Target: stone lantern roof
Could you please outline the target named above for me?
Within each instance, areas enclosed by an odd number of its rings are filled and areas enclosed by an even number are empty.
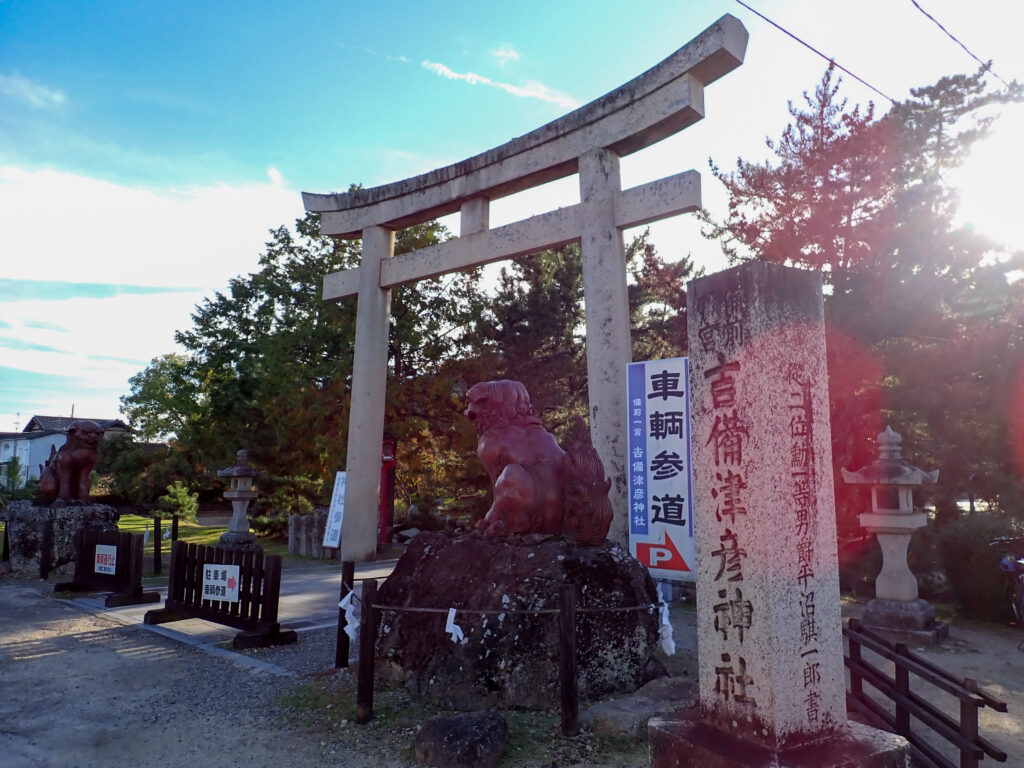
[[[219,471],[217,473],[219,477],[234,478],[240,478],[245,477],[254,478],[263,474],[263,472],[249,465],[247,459],[247,451],[243,449],[237,452],[236,457],[236,465]]]
[[[855,472],[842,468],[842,475],[845,483],[856,484],[914,486],[937,483],[939,470],[927,472],[911,465],[901,458],[902,437],[888,426],[875,438],[880,457],[870,464]]]

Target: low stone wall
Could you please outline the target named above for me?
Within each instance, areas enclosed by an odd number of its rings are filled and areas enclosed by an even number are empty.
[[[49,507],[37,507],[30,501],[14,501],[8,507],[6,513],[9,536],[11,564],[12,572],[27,575],[39,575],[43,557],[44,533],[48,524],[52,525],[53,537],[48,549],[50,568],[49,575],[67,579],[73,575],[76,557],[74,537],[78,528],[91,528],[116,531],[119,512],[113,507],[106,505],[73,502],[65,506]]]
[[[288,535],[288,548],[289,554],[311,557],[319,559],[339,559],[339,550],[335,548],[323,547],[322,544],[328,515],[326,510],[314,510],[314,514],[306,515],[293,515],[289,518]]]

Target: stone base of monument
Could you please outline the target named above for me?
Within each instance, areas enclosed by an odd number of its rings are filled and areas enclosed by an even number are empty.
[[[658,641],[657,590],[646,569],[623,549],[608,541],[597,547],[579,547],[559,537],[540,535],[515,536],[507,540],[488,539],[476,533],[464,535],[422,532],[414,539],[378,592],[377,604],[397,607],[380,610],[376,664],[380,678],[404,682],[414,696],[446,709],[467,710],[513,708],[546,709],[559,707],[559,591],[565,583],[577,586],[577,653],[579,696],[584,699],[632,691],[665,671],[653,655]],[[456,608],[453,623],[460,632],[445,631],[450,608]]]
[[[876,598],[869,602],[861,621],[864,628],[868,629],[893,642],[900,642],[927,647],[932,647],[948,639],[949,629],[948,624],[936,621],[934,607],[925,600],[899,601],[880,599]]]
[[[6,515],[10,554],[10,565],[12,572],[27,575],[41,574],[44,570],[47,577],[53,575],[67,579],[73,575],[77,558],[75,534],[79,529],[117,530],[118,512],[112,506],[75,501],[65,503],[57,502],[53,506],[40,507],[27,500],[11,502],[6,509]]]
[[[217,546],[226,549],[247,552],[263,552],[263,547],[258,542],[255,535],[250,532],[235,532],[229,531],[221,535]]]
[[[903,737],[851,721],[839,734],[821,741],[786,750],[776,751],[740,738],[734,734],[700,721],[694,712],[693,719],[652,718],[647,726],[652,768],[911,768],[909,744]]]

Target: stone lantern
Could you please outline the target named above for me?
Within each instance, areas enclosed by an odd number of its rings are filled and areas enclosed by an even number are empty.
[[[258,543],[254,534],[250,532],[247,511],[250,502],[259,495],[253,487],[253,480],[263,473],[250,466],[247,460],[247,450],[238,450],[236,457],[236,465],[219,471],[218,476],[222,478],[230,478],[230,489],[224,493],[224,498],[232,500],[233,512],[228,531],[220,537],[219,546],[229,549],[251,551],[262,551],[262,547]]]
[[[877,537],[882,553],[882,567],[876,579],[876,597],[868,605],[863,620],[864,625],[895,641],[932,646],[948,637],[948,625],[935,621],[934,607],[919,597],[917,580],[909,568],[907,558],[909,542],[914,531],[928,524],[926,513],[914,511],[913,488],[926,484],[935,484],[940,470],[926,472],[905,462],[901,457],[902,437],[888,426],[876,439],[879,456],[873,463],[855,472],[841,470],[845,483],[870,485],[872,493],[872,512],[859,515],[860,524]]]

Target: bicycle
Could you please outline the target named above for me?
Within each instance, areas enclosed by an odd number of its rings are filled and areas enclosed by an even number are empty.
[[[1003,552],[1000,558],[999,566],[1000,570],[1007,574],[1006,596],[1009,603],[1015,624],[1020,627],[1024,627],[1024,537],[1010,537],[1004,536],[989,542],[989,547],[1001,547]],[[1024,651],[1024,639],[1018,645],[1018,650]]]

